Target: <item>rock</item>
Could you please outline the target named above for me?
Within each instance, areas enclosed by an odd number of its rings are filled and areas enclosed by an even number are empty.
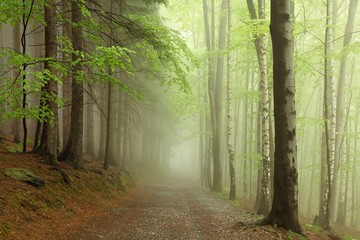
[[[26,169],[18,168],[8,168],[4,170],[4,173],[5,175],[17,180],[26,182],[27,183],[33,186],[38,187],[45,185],[44,179],[36,175],[30,171]]]

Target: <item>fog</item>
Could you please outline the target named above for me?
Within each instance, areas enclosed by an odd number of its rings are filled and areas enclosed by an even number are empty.
[[[83,47],[81,56],[70,56],[76,43],[71,43],[66,6],[62,6],[57,23],[59,42],[55,47],[58,52],[54,60],[58,65],[51,80],[44,77],[45,60],[45,25],[36,18],[22,36],[27,39],[26,46],[20,46],[19,39],[21,22],[4,24],[0,30],[0,46],[3,51],[1,57],[0,80],[1,136],[10,136],[30,152],[41,145],[47,152],[50,139],[55,150],[53,156],[67,154],[67,160],[75,167],[84,163],[83,159],[104,163],[104,169],[111,168],[129,171],[135,175],[144,172],[155,175],[165,172],[174,176],[197,180],[200,187],[227,193],[230,187],[230,162],[235,164],[237,199],[253,203],[255,210],[259,209],[263,176],[269,177],[266,190],[272,202],[274,159],[274,118],[272,49],[269,28],[269,7],[267,3],[264,19],[255,19],[245,1],[234,2],[232,17],[233,26],[227,28],[228,9],[221,11],[220,2],[202,6],[208,1],[174,1],[164,6],[150,6],[138,1],[126,3],[138,12],[129,14],[129,19],[103,19],[101,15],[89,15],[87,21],[99,23],[92,29],[92,24],[85,24],[78,37]],[[295,6],[293,14],[294,62],[296,120],[297,160],[296,164],[298,189],[299,215],[309,223],[324,215],[323,208],[331,205],[331,224],[360,230],[360,188],[357,177],[360,173],[359,162],[359,143],[360,69],[359,65],[360,19],[353,1],[344,2],[337,7],[333,27],[324,2],[315,5],[313,1],[307,1]],[[112,13],[123,12],[119,3],[105,2],[93,7]],[[231,143],[234,153],[233,161],[229,161],[227,143]],[[268,174],[263,174],[265,159],[269,159]],[[54,138],[49,137],[44,129],[54,130]],[[75,74],[74,66],[79,67],[81,74]],[[78,106],[80,110],[71,112],[72,106]],[[262,49],[257,44],[263,36]],[[52,112],[49,102],[56,103]],[[50,92],[50,83],[57,87]],[[76,153],[81,157],[69,160]],[[20,54],[22,49],[26,49],[26,54]],[[79,102],[73,99],[81,95]]]

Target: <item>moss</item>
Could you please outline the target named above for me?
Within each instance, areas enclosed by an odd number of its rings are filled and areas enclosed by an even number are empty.
[[[11,228],[12,230],[13,225],[11,223],[1,220],[0,221],[0,237],[7,237],[10,232]]]

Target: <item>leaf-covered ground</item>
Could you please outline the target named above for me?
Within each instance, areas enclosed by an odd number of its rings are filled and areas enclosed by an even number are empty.
[[[122,239],[238,239],[335,239],[314,226],[303,224],[305,237],[274,226],[249,227],[240,225],[259,219],[252,211],[242,208],[246,205],[241,202],[230,202],[221,196],[203,188],[199,188],[197,183],[168,177],[144,178],[134,187],[132,180],[126,173],[112,170],[105,172],[101,170],[101,163],[87,161],[87,170],[79,171],[73,170],[64,163],[60,163],[72,179],[71,185],[64,182],[60,173],[51,169],[43,160],[30,154],[20,154],[8,153],[12,145],[1,143],[0,148],[0,239],[65,240]],[[45,180],[45,186],[37,188],[26,183],[15,180],[3,174],[5,169],[14,167],[28,169]]]

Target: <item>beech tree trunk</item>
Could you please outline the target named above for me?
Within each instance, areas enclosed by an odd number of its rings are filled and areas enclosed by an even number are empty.
[[[295,97],[295,85],[293,67],[293,46],[290,16],[290,0],[271,0],[271,20],[270,29],[272,40],[273,48],[274,100],[275,134],[275,157],[274,180],[274,198],[270,212],[264,220],[265,223],[275,224],[291,230],[298,233],[302,232],[298,219],[298,200],[297,173],[296,164],[297,160],[296,137],[296,127],[295,122],[296,118]]]

